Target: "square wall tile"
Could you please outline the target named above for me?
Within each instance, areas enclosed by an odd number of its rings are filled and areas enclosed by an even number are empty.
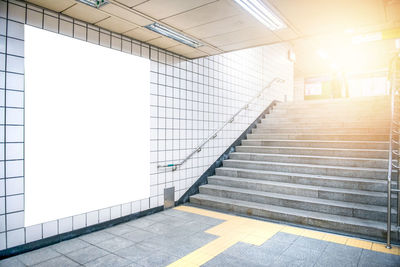
[[[84,228],[86,225],[86,216],[85,214],[81,214],[79,215],[73,216],[73,230],[80,229],[80,228]]]
[[[121,205],[119,205],[111,207],[111,220],[114,219],[121,217]]]
[[[6,249],[6,233],[0,233],[0,250],[2,250]]]
[[[58,220],[58,222],[59,234],[60,234],[72,231],[73,229],[73,218],[71,217],[66,217],[68,218],[63,218]]]
[[[60,21],[59,19],[59,33],[64,35],[72,37],[73,35],[73,23],[69,21],[66,21],[61,19]]]
[[[6,76],[7,82],[6,89],[24,91],[24,76],[23,74],[7,73]]]
[[[21,245],[25,243],[25,233],[24,229],[15,229],[17,230],[9,231],[7,233],[7,248],[10,248],[16,246]]]
[[[24,144],[22,143],[6,143],[6,159],[9,160],[16,160],[23,159],[24,157]]]
[[[8,214],[6,215],[7,225],[7,229],[8,231],[24,227],[24,212],[18,212],[14,213]]]
[[[25,41],[12,38],[7,38],[7,53],[11,55],[19,56],[23,57],[24,55],[24,42]]]
[[[16,22],[9,20],[8,21],[8,37],[11,37],[23,40],[24,38],[24,25],[25,24]]]
[[[5,219],[5,215],[0,215],[0,232],[5,232],[6,228]]]
[[[8,54],[6,58],[7,62],[7,71],[23,74],[24,72],[24,59],[21,57],[20,57],[9,55]]]
[[[58,28],[58,18],[52,17],[54,16],[46,15],[45,13],[44,18],[44,23],[43,25],[45,30],[46,30],[58,33],[59,29]]]
[[[9,19],[23,23],[25,22],[25,7],[20,6],[15,4],[9,3],[8,10],[8,17]]]
[[[122,211],[121,216],[126,216],[131,214],[131,203],[125,203],[123,204],[122,205]],[[0,185],[1,187],[1,183]]]
[[[58,221],[56,220],[44,223],[43,224],[43,238],[44,238],[56,235],[58,234]]]
[[[5,214],[6,209],[5,204],[5,197],[0,197],[0,214]]]
[[[23,160],[17,160],[13,161],[7,161],[6,164],[6,175],[8,178],[15,177],[23,176]]]
[[[27,9],[27,24],[33,26],[42,28],[43,18],[43,13],[39,12],[35,10],[29,9]]]
[[[20,177],[22,178],[13,178],[5,179],[7,190],[7,195],[11,195],[22,194],[24,193],[24,178]],[[1,182],[0,185],[1,187]]]
[[[109,221],[110,219],[110,208],[104,208],[106,209],[99,210],[99,220],[100,224],[102,222]]]
[[[87,226],[94,225],[94,224],[98,224],[99,222],[99,211],[91,211],[93,212],[88,212],[86,216],[87,216]]]
[[[38,225],[29,226],[25,228],[25,235],[26,243],[32,242],[35,241],[42,239],[42,224],[36,224]]]
[[[24,111],[23,109],[13,108],[7,108],[6,111],[6,124],[10,124],[23,125],[24,123]]]
[[[22,126],[7,126],[6,129],[6,142],[23,142],[24,140],[24,127]]]
[[[136,213],[141,211],[140,206],[140,200],[132,202],[131,203],[131,210],[132,214]]]
[[[22,195],[6,196],[6,212],[9,213],[13,212],[22,211],[24,210],[24,195],[20,194]]]

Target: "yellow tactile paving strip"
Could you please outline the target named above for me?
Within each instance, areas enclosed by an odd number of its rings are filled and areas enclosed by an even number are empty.
[[[400,248],[394,245],[392,249],[387,249],[384,244],[338,235],[296,227],[277,224],[253,219],[230,215],[188,206],[179,206],[174,209],[210,217],[226,221],[205,231],[207,233],[219,236],[218,238],[169,265],[169,267],[186,266],[190,267],[199,266],[207,262],[230,247],[239,242],[243,242],[254,245],[260,246],[278,232],[283,232],[330,242],[391,254],[400,255]]]

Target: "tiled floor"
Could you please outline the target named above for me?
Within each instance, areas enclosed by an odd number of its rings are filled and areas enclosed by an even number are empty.
[[[169,266],[280,266],[375,266],[400,266],[400,251],[398,247],[388,250],[381,244],[358,239],[335,235],[235,216],[187,206],[180,207],[132,221],[110,228],[56,244],[51,246],[0,261],[0,266],[50,266],[54,267],[71,266]]]

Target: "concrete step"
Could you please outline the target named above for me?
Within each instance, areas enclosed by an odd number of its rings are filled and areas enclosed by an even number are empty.
[[[208,178],[209,185],[210,184],[225,186],[262,191],[265,192],[277,193],[289,195],[317,198],[354,203],[367,204],[386,207],[387,199],[387,194],[383,192],[366,191],[349,189],[335,188],[320,186],[306,185],[263,180],[223,176],[212,176]],[[397,206],[395,195],[392,199],[393,207]]]
[[[286,113],[272,113],[265,116],[273,119],[295,119],[293,120],[306,119],[314,120],[318,119],[337,120],[351,120],[355,121],[362,120],[387,120],[390,116],[390,112],[381,112],[377,113],[375,112],[371,112],[367,114],[363,113],[359,113],[349,112],[345,111],[341,113],[335,112],[331,112],[327,113],[322,111],[318,113],[314,111],[313,113],[298,113],[294,112],[285,114]]]
[[[324,148],[302,147],[291,147],[257,146],[247,146],[243,145],[236,147],[236,151],[239,152],[277,154],[303,155],[327,156],[338,157],[344,157],[367,158],[371,158],[388,159],[388,150],[364,149],[352,149],[344,148],[346,149],[334,148]]]
[[[285,147],[303,147],[326,148],[333,148],[362,149],[370,149],[387,150],[388,148],[389,142],[379,141],[341,141],[309,140],[283,140],[263,139],[261,140],[250,139],[246,140],[242,140],[242,145],[247,146],[262,146]]]
[[[208,195],[199,194],[190,197],[190,202],[199,205],[246,215],[262,217],[274,220],[283,221],[326,229],[364,236],[378,238],[384,240],[386,237],[386,223],[382,222],[351,217],[302,210],[278,206],[238,200],[218,197]],[[397,241],[397,232],[393,231],[392,238]],[[395,225],[393,225],[392,229],[396,229]]]
[[[335,114],[340,115],[344,114],[359,115],[369,115],[375,113],[379,115],[390,114],[390,104],[386,107],[376,107],[369,109],[364,108],[366,107],[350,107],[346,106],[345,108],[336,106],[323,106],[315,108],[312,108],[304,106],[296,106],[294,107],[278,105],[272,109],[270,113],[272,115],[300,116],[314,116],[319,113],[326,115]]]
[[[366,125],[376,126],[377,125],[383,125],[387,123],[390,123],[389,118],[391,117],[381,118],[383,119],[374,118],[356,119],[351,120],[349,117],[349,119],[337,118],[326,118],[322,116],[314,118],[292,118],[284,116],[280,117],[273,117],[267,116],[261,120],[261,124],[268,123],[268,124],[277,123],[309,123],[307,124],[316,123],[321,123],[324,125],[328,125],[328,126],[333,124],[347,122],[347,123],[351,122],[356,123],[363,123]]]
[[[279,128],[277,127],[286,128],[315,128],[319,129],[324,128],[341,128],[339,127],[347,128],[351,127],[360,128],[360,127],[367,128],[371,128],[375,127],[380,128],[390,128],[390,120],[368,121],[322,121],[318,122],[308,121],[301,122],[281,121],[268,121],[262,120],[264,121],[256,126],[259,128]]]
[[[240,160],[255,161],[261,161],[274,162],[287,163],[306,164],[323,165],[334,166],[353,167],[376,168],[388,168],[388,162],[386,159],[360,158],[339,157],[319,156],[294,155],[286,154],[270,154],[256,153],[234,152],[229,155],[230,159]]]
[[[331,128],[333,127],[317,129],[319,128],[286,128],[278,127],[274,128],[270,127],[266,128],[261,128],[257,127],[252,130],[252,133],[257,134],[268,134],[272,133],[277,134],[373,134],[388,135],[390,131],[390,128]]]
[[[224,167],[216,168],[216,176],[223,176],[243,178],[256,179],[289,183],[306,185],[319,186],[366,191],[385,192],[387,191],[387,181],[380,179],[368,179],[348,177],[317,175],[297,173],[293,173],[274,171],[251,170],[247,169]],[[392,182],[394,189],[396,186],[396,182]]]
[[[218,181],[216,184],[211,184],[200,186],[200,194],[240,200],[285,207],[310,211],[319,212],[338,215],[378,221],[386,221],[387,213],[387,208],[383,206],[372,205],[338,201],[307,197],[260,191],[256,189],[248,189],[219,185]],[[396,222],[396,218],[393,218],[392,222]],[[395,214],[396,210],[392,209],[393,214]]]
[[[254,139],[258,140],[262,139],[285,140],[332,140],[355,141],[389,141],[389,134],[384,135],[372,134],[287,134],[281,133],[283,134],[271,134],[273,133],[264,134],[253,133],[247,135],[247,139]]]
[[[385,96],[379,97],[374,96],[374,97],[363,97],[359,98],[337,99],[310,100],[306,101],[284,102],[278,103],[278,107],[321,107],[338,106],[357,107],[361,108],[362,107],[368,110],[372,108],[382,107],[386,107],[390,102],[390,96]]]
[[[387,173],[387,169],[371,168],[351,167],[331,166],[327,165],[303,164],[285,163],[277,162],[255,161],[239,160],[230,159],[222,161],[224,167],[240,168],[257,170],[274,171],[278,171],[294,173],[299,173],[320,175],[337,176],[347,177],[381,179],[386,179]],[[393,171],[393,173],[397,173],[397,171]]]
[[[273,117],[277,116],[298,117],[313,117],[324,116],[335,117],[348,115],[352,117],[363,116],[372,116],[375,114],[378,116],[390,116],[390,108],[388,107],[384,109],[379,108],[375,109],[367,110],[364,108],[349,109],[343,110],[339,110],[336,108],[326,109],[328,108],[323,108],[318,110],[307,108],[292,108],[288,107],[284,108],[277,106],[272,110],[268,116],[273,116]],[[319,110],[321,112],[315,112]]]

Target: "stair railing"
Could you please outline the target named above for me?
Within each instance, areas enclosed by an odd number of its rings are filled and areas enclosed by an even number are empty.
[[[389,250],[391,247],[391,206],[392,192],[397,194],[397,229],[400,229],[400,168],[400,129],[399,112],[400,108],[399,104],[400,100],[400,54],[397,54],[391,62],[389,71],[390,91],[391,102],[390,115],[391,121],[389,139],[389,154],[388,165],[387,188],[387,242],[386,246]],[[392,188],[392,177],[394,169],[397,169],[397,188]],[[394,162],[397,157],[397,166]]]
[[[276,77],[270,81],[267,86],[262,89],[259,93],[252,98],[242,107],[233,115],[225,122],[224,122],[222,126],[216,130],[189,154],[183,159],[178,163],[169,164],[163,165],[159,165],[156,167],[161,168],[169,168],[173,171],[177,170],[177,168],[181,166],[187,161],[195,154],[200,152],[205,145],[210,141],[216,138],[219,132],[221,132],[228,124],[232,123],[239,114],[244,110],[248,109],[250,105],[251,104],[257,99],[261,97],[263,95],[264,91],[272,87],[273,84],[278,83],[283,83],[286,81],[278,77]]]

